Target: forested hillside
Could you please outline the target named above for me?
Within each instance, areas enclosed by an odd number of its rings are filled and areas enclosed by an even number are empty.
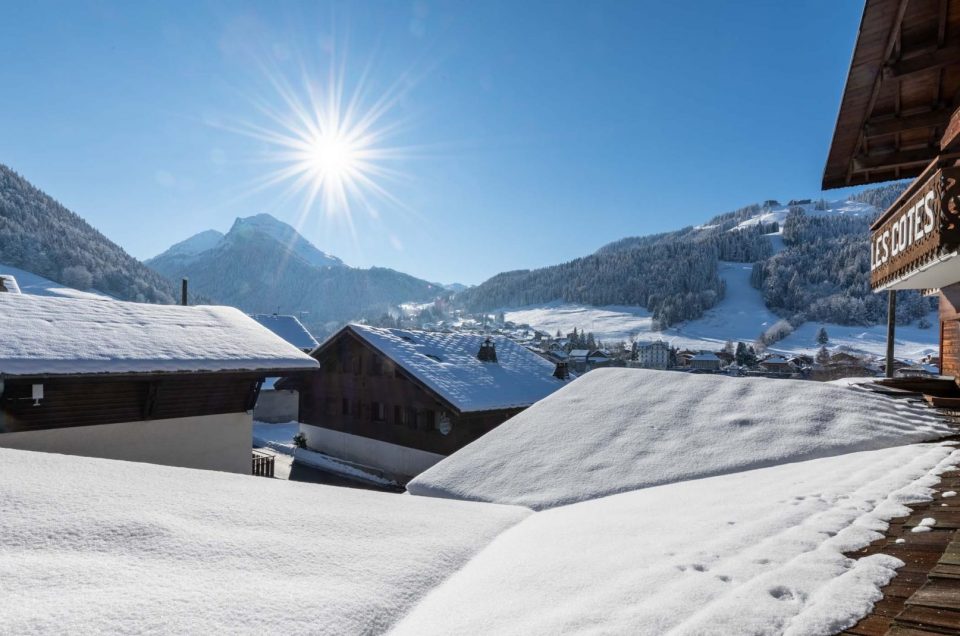
[[[622,239],[604,246],[594,254],[556,266],[503,273],[458,295],[457,300],[471,310],[488,310],[558,301],[591,305],[638,305],[647,308],[662,327],[697,318],[723,298],[725,284],[717,272],[718,261],[754,263],[753,281],[770,309],[798,324],[810,319],[841,324],[876,324],[886,319],[886,300],[869,289],[869,225],[903,190],[906,184],[898,183],[862,191],[848,202],[792,201],[785,205],[773,200],[717,215],[704,224],[667,233]],[[907,322],[926,315],[932,303],[913,291],[899,294],[898,321]],[[782,238],[782,251],[774,253]]]
[[[120,299],[145,302],[172,303],[176,297],[173,284],[132,257],[81,218],[35,187],[11,169],[0,163],[0,263],[19,268],[79,290],[95,289]]]
[[[698,317],[723,297],[724,283],[717,273],[718,261],[754,262],[772,255],[771,241],[763,234],[776,230],[776,226],[759,224],[732,231],[720,224],[713,227],[687,228],[675,232],[643,237],[631,237],[606,245],[592,255],[551,267],[502,273],[458,295],[457,299],[471,309],[482,310],[547,302],[555,300],[596,305],[640,305],[651,311],[655,319],[663,326]]]
[[[287,225],[266,214],[235,221],[230,231],[210,246],[195,237],[179,243],[163,254],[147,261],[149,265],[170,278],[188,277],[192,290],[250,313],[270,313],[275,311],[299,315],[312,332],[321,337],[343,322],[367,315],[378,315],[406,301],[426,301],[448,292],[428,282],[393,270],[382,268],[361,269],[348,267],[334,257],[322,253]],[[209,231],[202,236],[213,238]],[[198,245],[204,249],[190,249]]]
[[[775,256],[755,264],[751,281],[762,293],[767,306],[796,323],[812,320],[848,324],[872,325],[886,321],[887,295],[872,293],[869,283],[870,262],[869,227],[875,217],[811,216],[796,208],[787,215],[783,230],[784,250]],[[933,299],[924,298],[916,291],[898,292],[897,316],[898,322],[907,322],[925,317],[935,306]],[[880,201],[891,200],[899,194],[890,189]]]

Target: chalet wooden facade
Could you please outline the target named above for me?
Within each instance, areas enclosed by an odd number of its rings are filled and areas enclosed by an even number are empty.
[[[907,189],[872,225],[870,247],[871,287],[889,295],[886,376],[892,377],[895,370],[894,350],[896,291],[915,288],[940,297],[940,373],[960,378],[960,165],[960,0],[867,0],[823,180],[824,189],[914,177]],[[955,548],[960,544],[960,532],[945,494],[956,474],[947,472],[934,502],[915,504],[912,516],[892,520],[886,536],[850,557],[857,558],[882,552],[902,560],[905,565],[882,591],[883,595],[866,617],[843,634],[954,634],[960,632],[960,609]],[[915,536],[919,523],[927,523],[926,532]]]
[[[372,466],[401,478],[411,477],[488,432],[529,405],[565,385],[565,380],[553,376],[557,366],[503,337],[489,339],[477,334],[444,334],[348,325],[324,342],[313,354],[320,364],[320,372],[298,382],[284,381],[280,385],[300,388],[301,430],[307,438],[308,446],[341,458]]]
[[[871,229],[871,285],[876,292],[888,292],[891,318],[888,328],[887,374],[892,376],[896,290],[916,289],[940,296],[941,372],[960,378],[960,316],[956,310],[960,299],[960,140],[960,0],[867,0],[824,174],[823,189],[915,178],[903,194],[876,220]]]
[[[0,292],[0,323],[4,335],[0,340],[0,447],[90,456],[250,473],[252,412],[264,377],[315,370],[317,363],[233,308],[161,306],[103,300],[43,297]]]

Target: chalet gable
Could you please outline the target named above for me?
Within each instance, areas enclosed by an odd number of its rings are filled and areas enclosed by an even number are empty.
[[[563,386],[565,381],[554,377],[555,365],[505,337],[463,333],[443,333],[369,327],[364,325],[350,324],[331,336],[312,353],[319,360],[345,338],[353,338],[391,362],[399,372],[425,390],[456,413],[474,412],[527,407]],[[478,354],[488,338],[496,349],[496,362],[479,360]]]

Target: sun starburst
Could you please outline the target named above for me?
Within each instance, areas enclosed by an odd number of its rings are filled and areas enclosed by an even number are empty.
[[[318,211],[327,219],[343,221],[354,231],[354,214],[361,210],[377,220],[384,202],[395,208],[404,207],[387,187],[408,178],[398,167],[416,154],[414,148],[390,145],[390,141],[403,129],[404,122],[394,113],[396,104],[412,83],[409,76],[403,76],[375,99],[367,99],[371,92],[369,67],[357,75],[348,91],[345,64],[332,64],[326,74],[308,72],[302,63],[296,82],[277,69],[263,70],[274,95],[259,95],[251,100],[262,117],[260,122],[245,121],[231,129],[264,142],[263,158],[272,166],[254,186],[255,191],[284,184],[283,198],[298,197],[302,200],[301,223],[310,213]]]

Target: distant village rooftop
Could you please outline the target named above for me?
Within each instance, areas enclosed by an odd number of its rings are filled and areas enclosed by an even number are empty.
[[[505,337],[466,333],[440,333],[398,329],[378,328],[350,323],[343,329],[351,332],[397,364],[461,413],[521,407],[529,406],[557,390],[565,382],[554,377],[555,365]],[[485,362],[477,358],[481,345],[488,338],[494,343],[497,361]],[[321,349],[338,336],[338,332],[322,345]]]
[[[319,343],[300,321],[296,316],[290,315],[268,314],[253,314],[251,318],[292,345],[303,351],[309,351],[317,347]]]
[[[95,300],[0,293],[0,322],[3,326],[3,336],[0,340],[0,375],[21,376],[218,371],[284,371],[314,368],[317,362],[236,309],[227,307],[154,305],[110,300]]]

